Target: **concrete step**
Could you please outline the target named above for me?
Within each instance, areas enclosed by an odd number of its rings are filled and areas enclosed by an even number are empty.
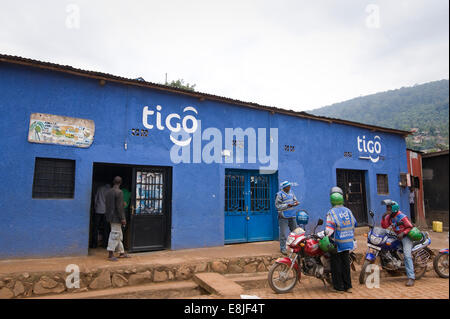
[[[243,287],[239,285],[232,280],[218,273],[197,273],[193,278],[194,282],[195,282],[201,287],[210,293],[221,296],[237,296],[241,295],[244,291]]]
[[[268,272],[258,272],[256,273],[250,273],[230,274],[226,274],[225,277],[233,281],[241,286],[246,290],[251,289],[264,288],[269,287],[268,282]]]
[[[130,286],[119,288],[113,288],[101,290],[83,292],[41,296],[42,297],[31,297],[25,299],[107,299],[114,299],[118,298],[122,299],[135,298],[150,298],[154,299],[167,298],[179,298],[199,296],[206,294],[197,284],[189,280],[187,281],[182,281],[146,284],[137,286]]]

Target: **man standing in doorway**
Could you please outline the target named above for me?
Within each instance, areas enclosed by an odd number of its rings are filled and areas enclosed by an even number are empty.
[[[333,187],[330,192],[330,201],[333,207],[328,211],[326,224],[325,235],[329,236],[334,242],[336,246],[336,250],[331,252],[330,259],[333,288],[332,291],[337,293],[352,292],[350,257],[349,253],[354,247],[354,229],[357,225],[356,221],[350,209],[349,209],[344,206],[344,199],[342,189],[338,187]]]
[[[117,261],[117,259],[114,255],[114,251],[117,250],[120,252],[119,258],[129,258],[129,255],[125,254],[124,247],[122,241],[123,240],[122,225],[125,226],[126,224],[126,219],[124,209],[124,202],[122,190],[120,188],[122,181],[122,177],[116,176],[113,182],[113,187],[106,194],[106,217],[108,221],[111,225],[111,231],[109,237],[108,245],[107,249],[109,253],[108,260],[113,261]]]
[[[409,198],[410,208],[410,212],[411,220],[414,224],[415,220],[415,191],[413,187],[411,187],[410,190]]]
[[[285,255],[287,254],[286,247],[286,242],[289,231],[293,231],[298,227],[296,221],[296,211],[295,207],[299,205],[299,203],[296,198],[294,194],[291,190],[291,185],[288,181],[284,181],[280,186],[281,190],[277,193],[276,198],[275,205],[278,211],[279,232],[280,240],[280,249],[281,253]]]
[[[106,220],[105,215],[106,206],[105,203],[105,196],[108,191],[112,187],[108,184],[102,184],[98,189],[95,196],[95,212],[93,218],[93,227],[92,244],[92,248],[97,248],[98,244],[98,235],[100,228],[102,231],[102,247],[105,248],[107,247],[107,242],[109,234],[109,225]]]

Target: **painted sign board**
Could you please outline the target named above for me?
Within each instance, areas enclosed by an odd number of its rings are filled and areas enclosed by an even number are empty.
[[[30,116],[30,121],[28,137],[28,141],[32,143],[57,144],[61,145],[72,146],[83,148],[88,148],[93,142],[95,130],[95,125],[93,120],[82,119],[41,113],[32,113]]]

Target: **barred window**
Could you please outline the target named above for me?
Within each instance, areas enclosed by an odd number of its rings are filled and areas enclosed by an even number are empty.
[[[33,183],[32,198],[43,198],[50,199],[54,198],[63,199],[69,199],[74,197],[75,171],[75,161],[71,160],[47,158],[36,158],[35,163],[34,178]]]
[[[386,174],[377,174],[377,193],[381,195],[385,195],[389,194],[388,181],[388,175]]]

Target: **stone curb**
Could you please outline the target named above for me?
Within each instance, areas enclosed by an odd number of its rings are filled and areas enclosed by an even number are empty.
[[[103,289],[124,287],[152,283],[191,280],[196,273],[215,272],[222,274],[256,273],[267,271],[274,262],[281,255],[275,254],[263,256],[244,258],[225,258],[202,262],[196,262],[185,264],[179,264],[167,266],[151,264],[147,265],[131,265],[103,267],[98,269],[93,269],[80,273],[79,288],[67,288],[66,279],[72,285],[74,281],[70,273],[60,272],[42,272],[0,275],[0,299],[23,298],[52,294],[84,292]],[[364,259],[364,253],[357,253],[357,263],[361,266]],[[434,249],[432,254],[436,254],[438,250]],[[434,271],[431,267],[428,271]]]
[[[227,273],[246,273],[262,271],[267,271],[271,264],[280,256],[276,255],[244,258],[224,258],[211,261],[177,264],[168,266],[151,264],[147,265],[128,265],[120,266],[116,265],[92,269],[80,273],[79,280],[79,287],[69,288],[65,280],[74,285],[73,273],[57,272],[41,272],[0,275],[0,299],[23,298],[53,294],[84,292],[112,288],[119,288],[144,284],[189,280],[193,278],[196,273],[208,272]]]

